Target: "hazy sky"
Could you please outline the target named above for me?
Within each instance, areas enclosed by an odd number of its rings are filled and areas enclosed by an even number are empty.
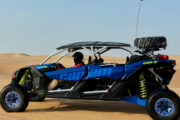
[[[26,53],[31,55],[35,55],[48,54],[55,48],[68,43],[80,41],[92,41],[96,40],[105,41],[115,41],[133,44],[135,35],[136,21],[139,0],[0,0],[0,53]],[[141,11],[140,19],[138,37],[151,36],[166,36],[168,41],[168,45],[166,53],[171,54],[180,54],[180,0],[144,0]]]

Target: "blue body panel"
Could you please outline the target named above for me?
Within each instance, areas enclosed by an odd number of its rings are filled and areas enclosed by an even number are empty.
[[[157,61],[155,60],[140,60],[142,61],[138,61],[134,63],[125,65],[125,73],[122,79],[125,79],[126,78],[131,74],[141,67],[143,64],[144,63],[152,61],[152,65],[154,61]]]
[[[102,78],[104,77],[117,80],[121,79],[125,79],[126,78],[130,75],[132,74],[138,69],[142,66],[148,64],[155,64],[159,61],[171,62],[170,61],[172,60],[159,60],[145,59],[147,60],[143,60],[135,62],[131,64],[121,65],[113,66],[109,66],[91,65],[87,65],[79,67],[66,68],[64,69],[51,71],[49,72],[45,72],[45,75],[50,78],[53,79],[65,80],[76,81],[81,80],[83,77],[83,80],[87,80],[91,79]],[[51,63],[49,64],[35,66],[36,68],[40,70],[41,69],[48,68],[51,64]]]
[[[102,67],[98,65],[86,65],[88,66],[75,67],[69,68],[58,70],[47,72],[45,72],[45,75],[52,79],[67,80],[72,81],[76,81],[80,80],[84,77],[83,81],[84,80],[88,80],[91,79],[107,77],[108,78],[114,79],[116,80],[121,79],[124,74],[124,68],[123,64],[122,66],[114,66],[106,67]],[[85,77],[83,76],[88,75]]]
[[[173,60],[159,60],[145,59],[147,60],[143,60],[135,62],[134,63],[125,65],[125,73],[122,79],[125,79],[126,78],[133,73],[142,66],[144,65],[151,64],[155,64],[161,61],[167,62],[171,62]]]

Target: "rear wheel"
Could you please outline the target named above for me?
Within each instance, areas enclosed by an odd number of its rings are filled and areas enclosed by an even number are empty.
[[[147,99],[147,103],[146,108],[149,115],[155,120],[177,120],[180,115],[180,100],[178,96],[179,95],[177,95],[173,92],[169,90],[165,89],[160,89],[160,90],[153,92],[149,98]]]
[[[23,111],[27,108],[29,101],[29,96],[27,92],[25,91],[27,90],[22,89],[24,88],[18,85],[11,85],[13,84],[9,85],[3,88],[3,89],[0,94],[0,102],[3,109],[8,112],[18,112]]]

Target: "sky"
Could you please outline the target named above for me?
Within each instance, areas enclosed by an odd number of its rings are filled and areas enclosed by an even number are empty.
[[[66,44],[74,42],[83,41],[110,41],[128,43],[132,45],[134,44],[136,26],[136,22],[138,9],[139,0],[0,0],[0,53],[24,53],[32,55],[43,55],[51,53],[51,51],[60,46]],[[160,36],[164,36],[167,38],[168,44],[166,51],[161,52],[168,54],[180,55],[180,6],[180,0],[144,0],[142,3],[141,11],[139,20],[138,37]]]

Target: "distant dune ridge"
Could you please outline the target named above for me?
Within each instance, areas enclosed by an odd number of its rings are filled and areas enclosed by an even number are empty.
[[[30,55],[23,53],[0,53],[0,56],[9,56],[13,57],[11,56],[15,57],[18,56],[16,57],[21,56],[30,56]]]
[[[40,104],[37,102],[31,102],[28,107],[26,111],[21,113],[10,113],[12,114],[7,113],[3,110],[0,107],[0,119],[3,120],[41,120],[39,119],[47,120],[51,119],[56,120],[60,120],[58,119],[65,120],[134,120],[134,118],[138,118],[138,120],[151,120],[151,118],[147,115],[144,107],[122,102],[108,102],[96,101],[82,100],[60,99],[51,99],[49,98]],[[6,85],[10,83],[12,73],[17,69],[22,67],[31,65],[40,64],[47,56],[48,55],[38,56],[30,56],[26,54],[22,53],[8,53],[4,54],[0,54],[0,90]],[[170,85],[170,89],[172,89],[180,95],[180,55],[170,55],[170,59],[172,59],[176,60],[177,66],[175,67],[176,71],[176,72]],[[103,57],[105,61],[105,63],[124,63],[126,58],[109,57]],[[71,56],[67,56],[61,60],[61,63],[66,67],[70,67],[74,66],[73,59]],[[51,62],[56,60],[59,57],[55,57],[54,56]],[[85,63],[87,63],[88,57],[89,56],[85,56]]]

